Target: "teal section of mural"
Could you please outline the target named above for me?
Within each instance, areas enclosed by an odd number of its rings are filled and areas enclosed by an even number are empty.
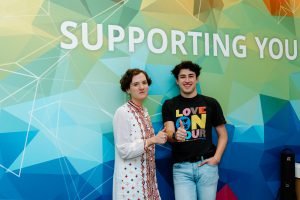
[[[0,74],[0,199],[111,199],[114,158],[114,144],[112,118],[116,109],[129,98],[120,91],[119,78],[129,68],[140,68],[146,70],[153,80],[145,106],[148,108],[156,132],[162,128],[161,105],[165,100],[178,94],[176,83],[170,72],[173,66],[183,60],[191,60],[201,65],[203,69],[197,87],[198,92],[216,98],[221,103],[228,123],[229,143],[220,166],[220,176],[217,199],[275,199],[280,185],[279,155],[282,149],[289,146],[296,154],[296,160],[300,163],[300,58],[298,50],[300,43],[300,1],[216,0],[211,1],[193,0],[178,0],[174,1],[156,0],[70,0],[64,1],[52,0],[1,1],[0,16],[1,35]],[[160,193],[163,199],[173,199],[170,147],[167,143],[163,146],[157,145],[157,170]],[[62,27],[65,22],[74,23],[64,31]],[[73,43],[73,47],[65,48],[62,44],[69,45]]]

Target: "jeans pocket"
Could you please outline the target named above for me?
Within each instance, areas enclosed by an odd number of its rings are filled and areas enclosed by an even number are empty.
[[[178,169],[182,168],[180,163],[174,163],[173,165],[173,169]]]
[[[210,164],[207,163],[205,164],[211,167],[218,167],[218,165]]]
[[[218,165],[215,165],[207,164],[203,166],[204,168],[203,167],[201,173],[202,175],[201,182],[206,185],[210,185],[217,184],[219,176],[218,173]]]

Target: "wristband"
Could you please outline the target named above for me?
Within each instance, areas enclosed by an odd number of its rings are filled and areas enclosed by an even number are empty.
[[[176,132],[173,132],[172,137],[173,140],[177,140],[176,137]]]
[[[220,162],[214,155],[212,158],[219,163]]]

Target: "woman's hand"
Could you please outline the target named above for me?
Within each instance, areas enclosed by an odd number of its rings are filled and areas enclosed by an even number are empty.
[[[164,129],[158,132],[158,133],[155,137],[154,135],[155,139],[156,142],[154,143],[158,144],[162,144],[166,143],[167,139],[167,133],[165,132],[166,130],[165,126]]]
[[[148,148],[150,145],[157,144],[162,144],[166,143],[167,139],[167,133],[165,132],[166,130],[165,126],[164,129],[158,132],[158,134],[146,140],[147,146]]]

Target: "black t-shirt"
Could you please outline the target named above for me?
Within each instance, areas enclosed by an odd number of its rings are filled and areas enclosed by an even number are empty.
[[[216,147],[212,142],[212,128],[222,124],[226,123],[220,104],[213,98],[198,94],[198,95],[192,98],[185,98],[180,95],[173,98],[165,101],[162,107],[162,112],[163,122],[169,121],[173,121],[175,125],[175,130],[180,127],[180,119],[183,123],[187,134],[186,141],[182,142],[176,142],[172,143],[172,149],[173,159],[175,163],[180,162],[188,161],[193,159],[193,158],[205,155],[209,155],[213,156],[215,152]]]

